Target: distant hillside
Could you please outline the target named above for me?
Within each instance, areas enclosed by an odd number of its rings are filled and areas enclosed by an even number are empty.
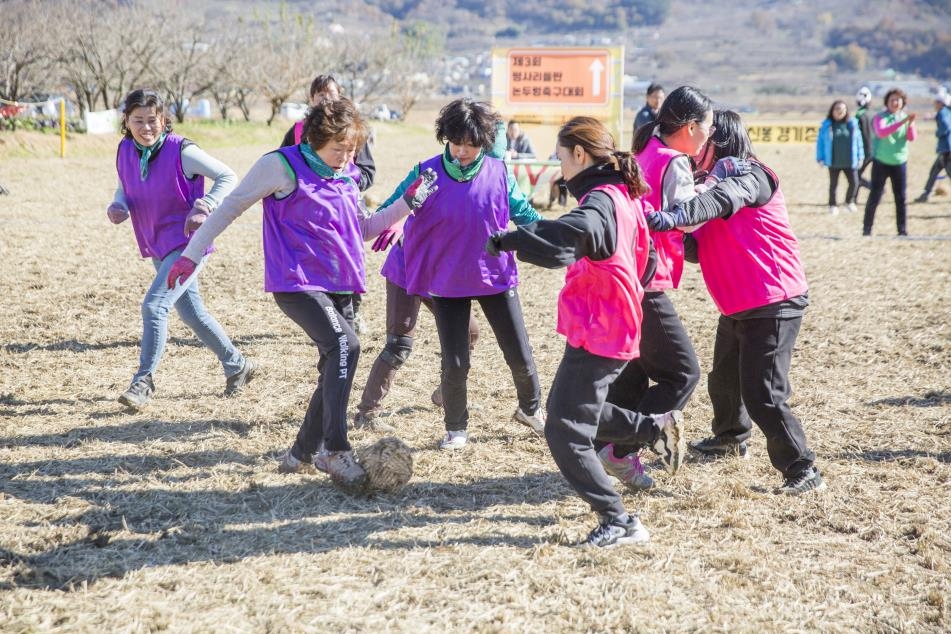
[[[722,102],[737,107],[760,108],[828,95],[851,95],[860,83],[897,81],[921,76],[921,86],[951,81],[951,0],[762,0],[736,0],[726,4],[701,0],[400,0],[285,0],[282,5],[317,17],[324,24],[336,23],[351,31],[387,29],[419,21],[442,31],[446,58],[468,58],[466,69],[438,69],[439,60],[434,60],[434,71],[452,77],[453,84],[443,84],[444,89],[472,91],[487,82],[487,53],[493,46],[625,45],[625,71],[632,85],[629,103],[639,100],[642,83],[655,79],[670,87],[688,82],[701,86]],[[207,12],[251,12],[267,2],[203,0]]]

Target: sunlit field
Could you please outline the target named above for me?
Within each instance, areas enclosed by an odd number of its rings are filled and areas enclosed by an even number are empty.
[[[174,316],[153,402],[142,413],[128,413],[116,401],[136,369],[141,325],[139,302],[155,272],[139,257],[129,223],[113,227],[104,216],[116,184],[114,152],[118,137],[76,137],[61,160],[55,136],[0,133],[0,181],[11,193],[0,197],[0,520],[0,632],[115,632],[478,631],[482,632],[773,631],[945,632],[951,627],[951,202],[947,179],[930,203],[909,205],[909,238],[896,238],[893,198],[887,191],[871,238],[861,238],[861,213],[827,214],[827,170],[816,166],[812,145],[762,145],[757,153],[779,173],[810,280],[810,302],[793,360],[793,400],[829,489],[797,499],[772,495],[781,478],[768,463],[763,436],[754,430],[750,461],[688,462],[676,477],[655,469],[656,490],[623,498],[652,533],[651,545],[594,552],[573,546],[595,525],[595,517],[565,485],[544,443],[511,419],[516,391],[485,319],[470,374],[470,444],[461,452],[439,452],[443,416],[428,399],[439,375],[438,341],[431,315],[422,313],[414,351],[387,400],[387,421],[414,451],[415,473],[408,486],[393,494],[358,497],[339,490],[323,475],[278,475],[275,461],[293,440],[316,381],[316,349],[263,291],[260,205],[253,207],[224,234],[200,280],[204,300],[244,352],[261,363],[261,373],[240,397],[226,400],[219,363]],[[550,383],[565,345],[555,331],[555,303],[564,273],[521,265],[520,294],[544,390]],[[432,136],[432,111],[422,111],[408,124],[376,124],[378,179],[371,195],[383,200],[416,162],[440,151]],[[191,124],[181,130],[242,176],[257,157],[279,144],[287,123],[272,128]],[[689,265],[682,288],[672,295],[707,371],[718,316],[696,268]],[[350,410],[384,341],[383,255],[369,252],[361,358]],[[933,123],[923,125],[909,164],[909,200],[919,194],[934,155]],[[711,413],[705,378],[685,411],[689,439],[707,435]],[[540,153],[554,146],[554,128],[526,127]],[[358,430],[350,434],[355,446],[370,444],[382,434]],[[552,219],[568,209],[556,206],[543,214]]]

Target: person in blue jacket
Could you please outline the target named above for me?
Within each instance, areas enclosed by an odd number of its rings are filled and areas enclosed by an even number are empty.
[[[926,203],[942,168],[951,179],[951,95],[945,90],[939,90],[934,97],[937,144],[935,160],[930,169],[929,175],[922,194],[914,201],[918,203]]]
[[[849,115],[848,107],[844,101],[836,99],[831,106],[828,115],[821,125],[817,138],[816,153],[817,163],[829,169],[830,178],[828,204],[830,215],[836,215],[839,211],[836,191],[840,174],[845,174],[848,185],[845,200],[848,211],[853,212],[857,211],[856,200],[859,181],[858,170],[865,158],[863,138],[858,121]]]

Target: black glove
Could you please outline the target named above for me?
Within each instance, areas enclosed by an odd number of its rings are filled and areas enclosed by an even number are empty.
[[[437,178],[436,172],[431,168],[426,168],[414,181],[403,194],[403,198],[411,210],[416,210],[425,202],[427,198],[437,190],[438,186],[434,184]]]
[[[676,205],[669,211],[659,210],[646,215],[646,223],[651,230],[657,232],[669,231],[674,229],[679,226],[685,226],[691,223],[686,220],[686,215],[683,209],[680,205]]]
[[[740,159],[733,157],[726,157],[717,161],[707,177],[707,181],[711,178],[715,178],[717,182],[725,178],[736,176],[741,176],[750,173],[752,169],[750,162],[744,159]]]
[[[496,257],[504,250],[502,247],[502,237],[506,235],[506,232],[498,232],[490,236],[485,245],[485,251],[490,255]]]

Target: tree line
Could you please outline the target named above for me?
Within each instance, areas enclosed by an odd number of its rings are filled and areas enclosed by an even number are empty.
[[[334,73],[347,96],[364,105],[388,98],[404,115],[431,86],[427,70],[445,46],[441,32],[424,23],[412,23],[380,32],[335,32],[309,14],[288,9],[286,5],[240,17],[217,16],[210,21],[187,10],[185,3],[172,12],[149,3],[126,0],[5,0],[0,25],[0,99],[17,102],[38,94],[63,93],[77,104],[81,115],[88,111],[117,108],[131,88],[152,87],[165,95],[180,123],[185,118],[188,103],[203,95],[211,100],[222,120],[237,115],[249,121],[252,104],[261,101],[269,105],[268,125],[292,97],[300,97],[317,73]]]

